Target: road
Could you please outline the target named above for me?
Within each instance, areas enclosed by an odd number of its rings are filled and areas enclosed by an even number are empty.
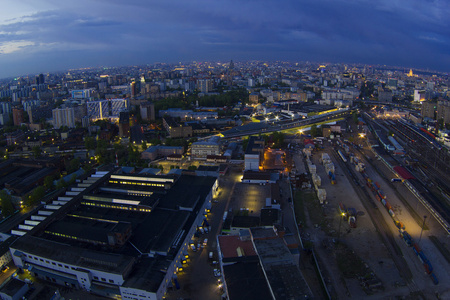
[[[195,246],[206,238],[208,239],[207,246],[195,252],[189,250],[189,257],[183,271],[178,274],[178,279],[181,289],[169,291],[166,295],[166,299],[177,300],[181,298],[188,299],[220,299],[223,292],[218,283],[218,278],[214,277],[213,268],[220,268],[219,265],[212,265],[213,260],[218,260],[217,251],[217,241],[216,237],[221,233],[221,228],[223,220],[223,213],[227,210],[232,194],[234,185],[239,181],[242,175],[240,167],[232,167],[228,174],[223,177],[219,178],[219,196],[213,200],[211,211],[208,215],[207,219],[211,228],[209,234],[203,234],[194,240]],[[211,261],[208,256],[210,251],[214,252],[214,257]]]

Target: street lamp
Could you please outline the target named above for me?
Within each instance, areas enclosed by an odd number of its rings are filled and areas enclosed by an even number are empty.
[[[427,217],[425,214],[423,224],[421,230],[420,236],[419,239],[419,243],[420,243],[422,235],[424,229],[425,223]]]
[[[345,215],[346,214],[342,213],[340,215],[340,219],[338,233],[338,242],[340,238],[341,229],[341,226],[342,220]]]

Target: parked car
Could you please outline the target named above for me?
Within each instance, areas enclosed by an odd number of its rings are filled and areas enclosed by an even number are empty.
[[[214,276],[216,277],[220,277],[221,275],[221,273],[219,269],[214,269]]]

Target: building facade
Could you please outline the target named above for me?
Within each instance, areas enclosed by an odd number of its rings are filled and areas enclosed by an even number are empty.
[[[63,126],[66,126],[70,128],[75,128],[75,113],[74,108],[64,108],[58,109],[58,108],[52,110],[53,122],[54,128],[58,129]]]

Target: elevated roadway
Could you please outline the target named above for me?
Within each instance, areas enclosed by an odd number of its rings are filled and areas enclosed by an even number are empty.
[[[335,121],[341,120],[353,112],[351,109],[339,109],[339,110],[314,116],[304,119],[295,119],[286,121],[253,123],[233,128],[220,134],[226,139],[261,134],[269,134],[275,132],[290,132],[294,133],[296,129],[305,128],[314,125],[318,125]]]

